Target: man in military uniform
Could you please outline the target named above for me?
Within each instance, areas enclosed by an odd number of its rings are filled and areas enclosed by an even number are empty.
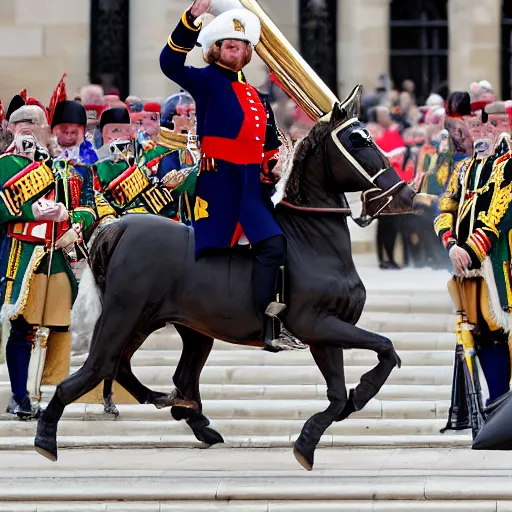
[[[74,101],[63,100],[57,104],[51,125],[52,133],[56,138],[57,142],[57,146],[53,151],[53,157],[87,165],[92,165],[99,160],[91,142],[86,139],[87,119],[87,113],[84,107],[80,104]]]
[[[112,108],[104,111],[99,122],[103,141],[103,145],[98,152],[100,160],[95,167],[99,187],[106,199],[119,216],[134,213],[149,213],[167,216],[172,216],[174,201],[170,192],[159,183],[152,183],[150,177],[162,159],[173,151],[162,147],[158,148],[154,142],[142,136],[139,140],[144,151],[139,155],[136,154],[136,129],[131,123],[130,114],[126,108]]]
[[[197,258],[211,250],[231,247],[236,244],[243,232],[251,243],[254,262],[252,283],[255,308],[262,314],[265,349],[275,351],[274,319],[285,309],[285,305],[276,301],[276,285],[279,269],[286,261],[286,240],[274,217],[265,195],[261,179],[266,183],[272,180],[271,170],[280,145],[271,110],[256,89],[247,83],[242,70],[251,60],[253,48],[259,41],[261,28],[258,17],[246,9],[237,9],[224,12],[203,29],[195,20],[211,9],[211,0],[196,0],[184,14],[162,51],[160,60],[162,71],[171,79],[192,95],[196,103],[197,131],[202,153],[200,172],[197,183],[194,210],[195,245]],[[202,46],[204,58],[210,65],[202,69],[185,66],[186,55],[198,43]]]
[[[51,160],[49,151],[40,145],[33,135],[18,132],[14,142],[14,151],[0,157],[0,223],[7,226],[8,234],[2,246],[0,257],[1,272],[4,277],[2,289],[2,320],[12,322],[6,351],[7,361],[13,396],[7,410],[25,419],[38,415],[37,407],[33,409],[27,387],[30,366],[32,399],[39,400],[39,384],[57,384],[69,375],[70,359],[70,335],[69,330],[71,306],[77,290],[76,282],[70,267],[66,250],[87,237],[96,221],[92,173],[90,169],[64,161]],[[48,124],[40,118],[44,112],[37,107],[24,106],[12,113],[10,122],[36,126]],[[37,350],[31,359],[34,344]],[[40,110],[37,116],[33,108]]]
[[[475,384],[475,392],[479,392],[477,375],[474,370],[474,356],[477,355],[489,389],[489,403],[508,392],[511,373],[510,365],[509,336],[512,325],[510,318],[512,303],[510,265],[511,251],[509,233],[512,226],[512,211],[509,206],[512,199],[512,154],[502,137],[504,131],[509,131],[508,117],[502,114],[488,113],[486,103],[478,102],[465,112],[464,119],[474,140],[475,155],[456,164],[445,191],[439,199],[439,214],[435,221],[435,229],[448,252],[453,265],[454,277],[448,285],[458,311],[457,332],[458,351],[465,356],[466,362]],[[467,418],[453,414],[453,408],[461,399],[452,393],[452,410],[447,428],[468,428]]]

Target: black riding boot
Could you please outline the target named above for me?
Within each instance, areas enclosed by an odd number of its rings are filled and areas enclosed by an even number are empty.
[[[254,261],[252,278],[253,296],[256,309],[263,315],[264,322],[263,329],[263,336],[265,349],[273,352],[278,351],[271,341],[280,335],[274,336],[273,328],[276,317],[287,307],[283,304],[277,303],[276,298],[277,277],[280,267],[285,264],[286,256],[286,240],[284,236],[275,236],[262,241],[253,245]]]

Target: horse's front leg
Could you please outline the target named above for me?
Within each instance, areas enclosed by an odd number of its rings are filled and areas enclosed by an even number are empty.
[[[330,404],[326,410],[312,416],[305,424],[298,439],[294,444],[294,454],[300,464],[307,470],[312,470],[314,462],[314,451],[321,437],[327,429],[345,409],[347,402],[347,395],[345,383],[343,356],[343,348],[311,344],[310,349],[315,361],[326,381],[327,387],[327,394]]]
[[[213,347],[213,339],[184,326],[178,325],[175,326],[183,341],[183,348],[181,357],[173,379],[176,386],[188,399],[193,400],[200,406],[196,411],[177,406],[171,407],[171,413],[174,419],[178,421],[185,420],[198,440],[210,446],[216,444],[225,442],[223,438],[218,432],[211,428],[209,419],[203,414],[199,386],[199,380],[203,368]]]
[[[313,332],[298,335],[308,341],[315,359],[327,382],[329,399],[331,403],[327,410],[312,417],[305,425],[298,440],[294,446],[296,456],[299,461],[306,469],[311,470],[314,462],[313,455],[321,436],[333,421],[340,421],[348,417],[351,413],[362,409],[380,390],[395,366],[400,366],[401,362],[390,340],[382,336],[362,329],[332,316],[316,324]],[[351,391],[347,401],[344,380],[343,368],[338,368],[343,363],[342,348],[364,349],[375,351],[380,362],[371,370],[362,376],[359,384]],[[322,350],[327,348],[338,349],[340,353],[332,351],[318,353],[318,349]]]

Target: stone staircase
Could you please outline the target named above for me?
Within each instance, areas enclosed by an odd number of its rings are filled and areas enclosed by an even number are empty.
[[[377,397],[351,419],[333,425],[321,440],[313,473],[303,471],[293,457],[290,448],[307,418],[326,407],[325,384],[308,351],[274,354],[217,342],[202,376],[203,409],[215,428],[225,437],[226,445],[203,450],[184,423],[171,420],[168,410],[157,410],[151,406],[119,405],[120,417],[116,420],[104,414],[100,405],[72,404],[59,425],[60,460],[54,465],[32,452],[35,424],[10,420],[4,415],[0,417],[0,510],[129,510],[152,511],[191,510],[290,511],[445,510],[512,511],[512,487],[504,480],[512,475],[512,462],[497,452],[488,457],[468,450],[472,440],[467,432],[440,435],[439,430],[446,424],[452,376],[454,315],[446,289],[447,273],[427,270],[379,271],[367,255],[358,255],[360,273],[368,291],[367,306],[359,325],[384,334],[392,339],[403,361],[402,369],[396,369]],[[144,383],[158,390],[171,390],[171,378],[180,354],[180,341],[173,327],[155,333],[133,358],[133,370]],[[345,364],[347,387],[356,385],[361,374],[377,364],[375,353],[347,350]],[[0,371],[0,403],[6,403],[10,392],[4,367]],[[81,366],[84,356],[72,357],[73,370]],[[25,509],[19,504],[22,485]],[[53,390],[45,389],[46,399]]]

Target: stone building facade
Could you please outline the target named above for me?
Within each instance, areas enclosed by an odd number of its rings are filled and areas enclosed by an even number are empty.
[[[5,102],[21,88],[26,86],[31,94],[46,101],[63,72],[68,72],[68,86],[71,93],[89,81],[90,61],[90,24],[91,0],[0,0],[0,96]],[[423,0],[337,0],[337,58],[338,94],[343,97],[356,83],[362,83],[368,91],[376,86],[377,76],[390,70],[390,14],[393,2],[419,3]],[[502,64],[500,35],[502,26],[503,0],[448,0],[447,10],[449,41],[447,46],[449,87],[454,88],[466,88],[472,80],[487,79],[500,90]],[[130,9],[129,44],[129,92],[146,97],[164,97],[177,90],[160,72],[158,61],[159,51],[182,11],[190,4],[190,0],[126,0]],[[305,4],[304,0],[260,0],[260,3],[294,46],[299,47],[300,8]],[[260,85],[266,78],[264,65],[256,59],[248,74],[253,82]],[[195,50],[189,60],[196,65],[202,62],[200,51]],[[335,0],[308,0],[316,5]],[[111,5],[123,0],[98,0]]]

